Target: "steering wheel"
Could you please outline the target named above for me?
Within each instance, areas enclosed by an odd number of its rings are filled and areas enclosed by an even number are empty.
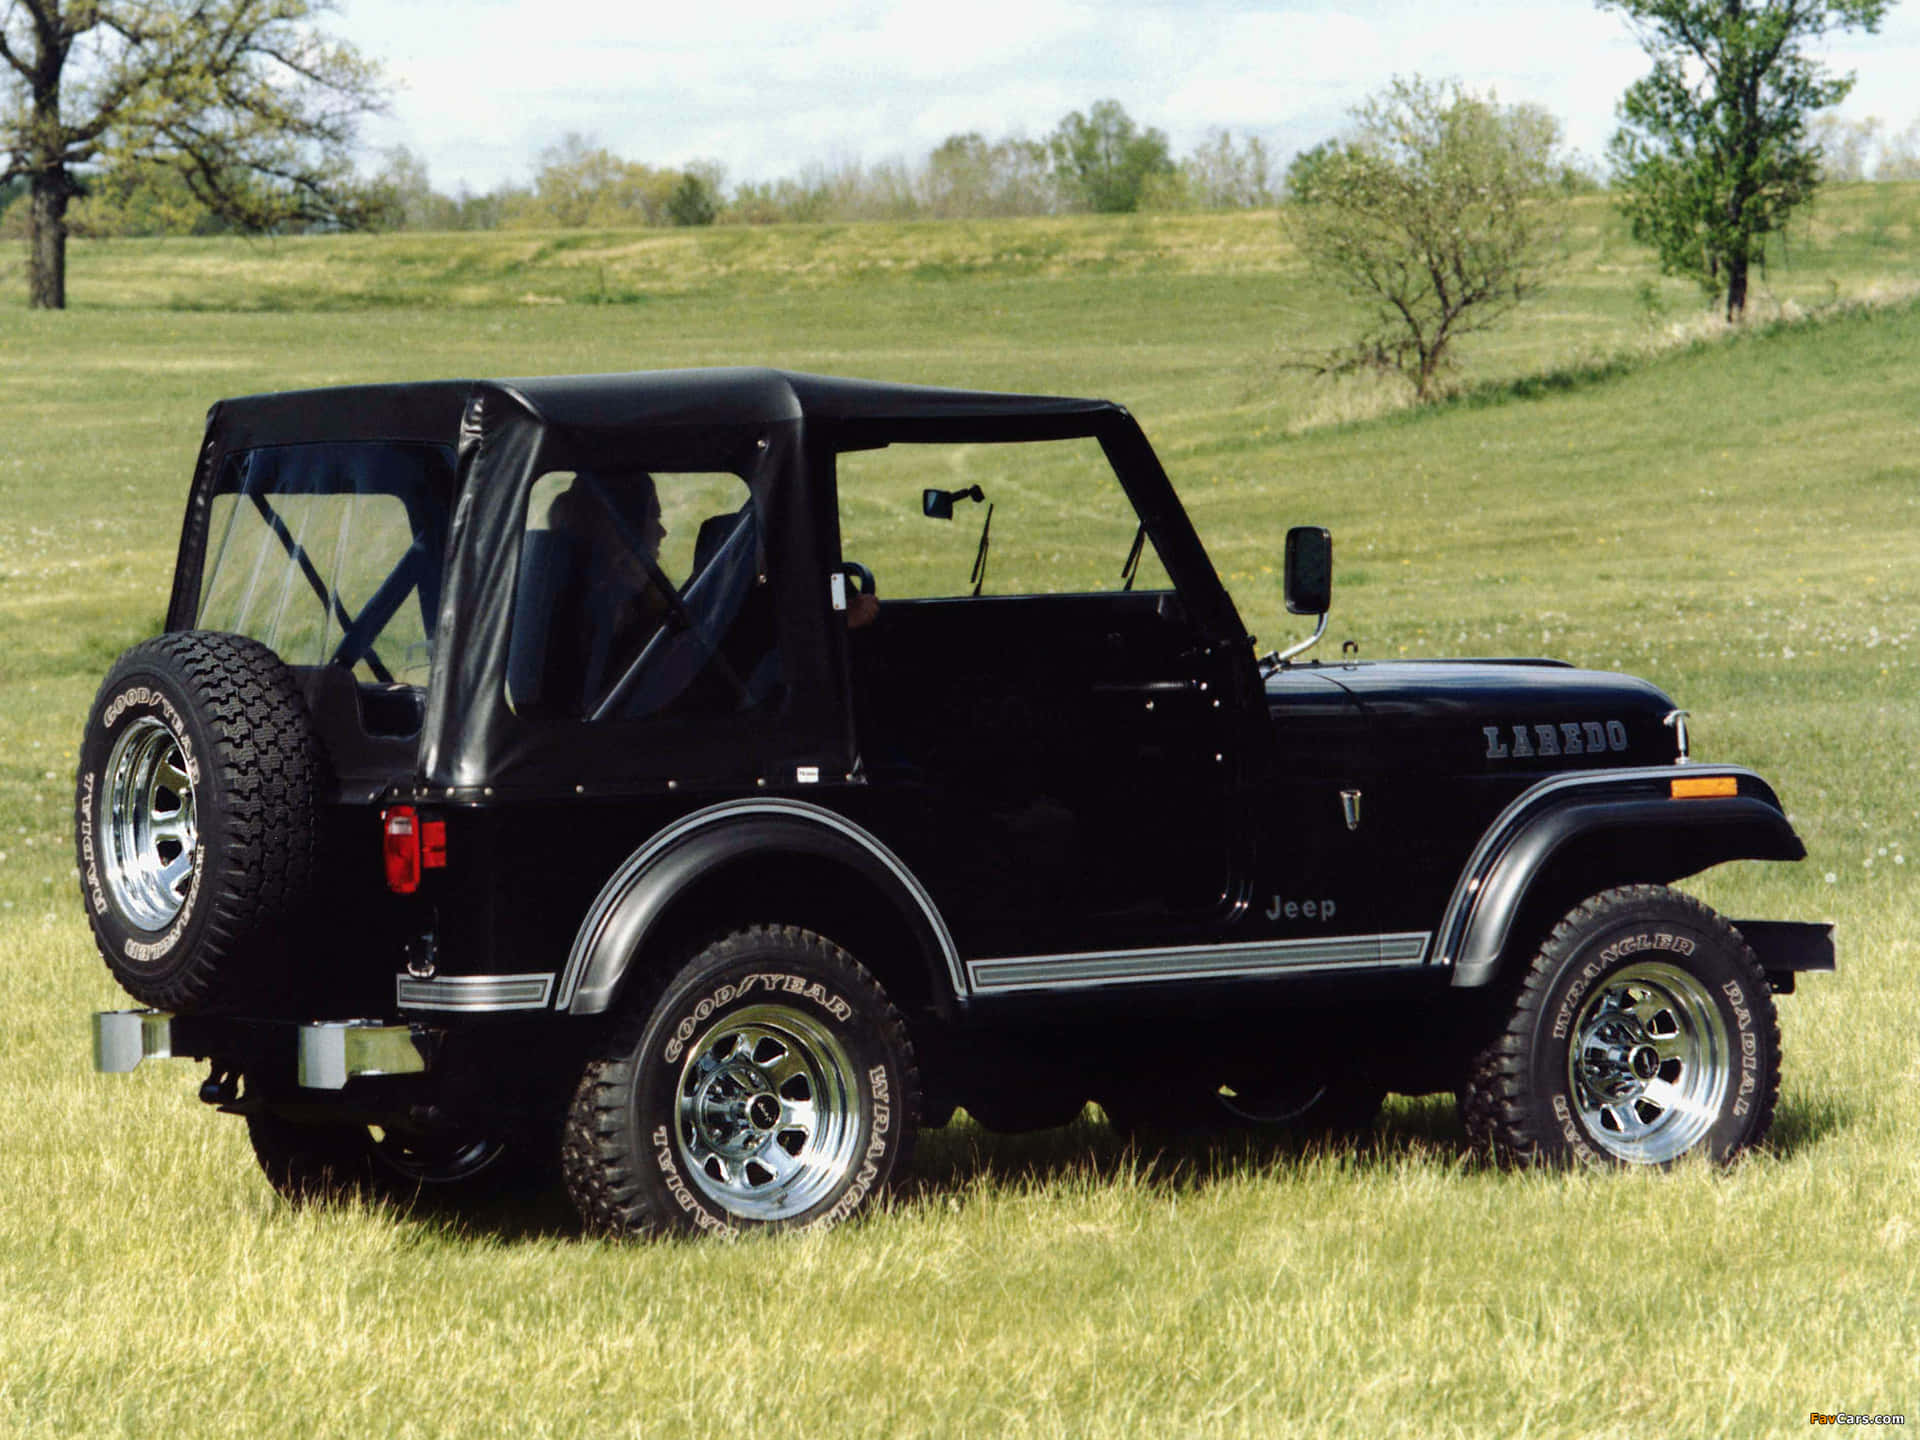
[[[853,582],[853,593],[877,597],[877,588],[873,574],[865,565],[851,561],[843,561],[837,571]]]

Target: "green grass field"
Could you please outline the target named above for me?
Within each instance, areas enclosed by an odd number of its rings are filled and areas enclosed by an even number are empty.
[[[1600,202],[1583,202],[1562,281],[1469,355],[1480,388],[1444,408],[1330,425],[1368,407],[1277,366],[1333,331],[1266,215],[619,235],[126,242],[75,247],[71,313],[26,312],[17,254],[0,261],[0,961],[11,999],[0,1027],[0,1432],[9,1435],[1269,1435],[1338,1426],[1369,1435],[1737,1435],[1805,1430],[1811,1410],[1920,1414],[1920,885],[1920,306],[1894,302],[1689,346],[1698,296],[1655,275]],[[1012,1141],[960,1123],[924,1138],[913,1182],[887,1212],[832,1233],[727,1244],[582,1242],[556,1199],[460,1225],[376,1208],[293,1213],[258,1178],[239,1123],[203,1110],[185,1062],[112,1078],[90,1073],[86,1014],[124,1003],[91,948],[71,877],[69,798],[80,721],[111,657],[159,625],[187,478],[208,403],[227,394],[339,381],[760,362],[913,381],[1107,395],[1130,405],[1155,441],[1251,626],[1268,643],[1285,635],[1276,571],[1287,524],[1329,524],[1339,560],[1329,646],[1352,636],[1366,655],[1545,654],[1649,676],[1695,712],[1696,754],[1751,763],[1776,782],[1812,853],[1799,867],[1730,866],[1695,883],[1729,913],[1838,921],[1843,970],[1782,1001],[1786,1082],[1774,1146],[1725,1173],[1510,1175],[1469,1162],[1445,1099],[1400,1099],[1360,1150],[1130,1154],[1092,1113],[1068,1130]],[[1770,313],[1902,291],[1919,250],[1920,187],[1859,187],[1832,195],[1767,278]]]

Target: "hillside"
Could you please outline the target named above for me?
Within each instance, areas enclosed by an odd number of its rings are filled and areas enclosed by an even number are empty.
[[[80,247],[69,314],[0,305],[0,945],[12,999],[0,1043],[0,1433],[30,1435],[340,1433],[705,1435],[725,1426],[806,1434],[1275,1435],[1310,1417],[1380,1435],[1754,1434],[1803,1427],[1809,1408],[1915,1413],[1920,1291],[1913,1264],[1920,1057],[1920,304],[1854,310],[1660,353],[1520,400],[1511,388],[1426,411],[1302,429],[1328,395],[1276,369],[1275,348],[1328,333],[1263,216],[624,236],[339,238],[257,246],[192,240]],[[1726,1174],[1506,1175],[1469,1157],[1445,1098],[1399,1098],[1371,1145],[1329,1152],[1124,1152],[1096,1113],[1050,1136],[999,1140],[962,1121],[924,1141],[915,1186],[888,1212],[837,1233],[725,1246],[580,1244],[552,1203],[459,1225],[418,1213],[286,1210],[256,1175],[241,1126],[196,1107],[191,1065],[108,1079],[87,1071],[86,1013],[123,1003],[93,951],[74,890],[69,805],[79,721],[112,655],[158,625],[205,406],[231,393],[359,380],[757,362],[886,378],[1113,396],[1140,416],[1251,626],[1268,643],[1301,629],[1280,612],[1277,571],[1288,524],[1327,523],[1336,538],[1335,608],[1326,646],[1353,637],[1365,655],[1542,654],[1645,674],[1693,710],[1697,754],[1752,764],[1776,783],[1813,854],[1801,866],[1730,866],[1693,886],[1729,913],[1837,921],[1843,969],[1782,1000],[1786,1081],[1774,1147]],[[1591,201],[1563,284],[1476,355],[1478,375],[1512,378],[1631,348],[1698,311],[1694,294],[1651,275],[1601,203]],[[1778,303],[1865,294],[1911,273],[1920,186],[1839,191],[1768,282]],[[628,304],[583,304],[589,265],[660,286]]]

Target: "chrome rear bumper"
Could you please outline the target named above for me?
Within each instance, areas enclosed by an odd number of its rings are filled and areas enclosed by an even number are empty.
[[[291,1032],[298,1085],[307,1089],[340,1090],[356,1077],[420,1074],[428,1070],[438,1033],[422,1026],[365,1020],[272,1025],[272,1029]],[[94,1067],[100,1073],[129,1073],[146,1060],[200,1053],[198,1047],[176,1049],[176,1018],[166,1012],[139,1010],[95,1013],[92,1018]]]

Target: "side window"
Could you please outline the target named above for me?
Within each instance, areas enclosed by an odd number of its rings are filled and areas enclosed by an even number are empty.
[[[842,557],[871,569],[883,599],[965,596],[1014,595],[1170,589],[1172,585],[1099,443],[1088,438],[1062,441],[951,445],[899,444],[876,450],[842,453],[836,462]],[[944,519],[928,513],[926,491],[940,492],[931,508]]]
[[[775,704],[783,691],[769,598],[760,570],[760,528],[753,498],[741,477],[727,472],[667,473],[636,470],[550,471],[532,487],[525,523],[508,664],[507,701],[518,712],[536,709],[594,720],[721,713]]]
[[[270,446],[228,458],[212,499],[197,626],[248,635],[265,643],[291,665],[347,664],[361,680],[426,686],[430,669],[452,469],[452,453],[441,447],[375,443]]]

